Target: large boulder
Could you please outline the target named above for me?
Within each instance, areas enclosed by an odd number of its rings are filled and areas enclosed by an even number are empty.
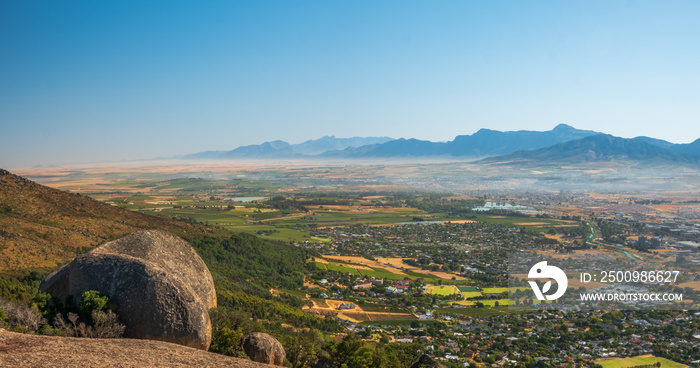
[[[95,290],[107,296],[117,304],[116,312],[121,322],[126,326],[125,337],[160,340],[207,350],[211,339],[211,324],[207,311],[216,305],[215,292],[211,275],[201,259],[186,241],[164,231],[142,230],[105,244],[79,257],[50,275],[43,282],[39,289],[63,300],[68,295],[73,295],[75,304],[86,290]]]
[[[217,304],[215,291],[212,277],[206,265],[189,243],[179,237],[165,231],[151,230],[141,230],[104,244],[94,249],[91,253],[104,254],[115,254],[128,255],[142,260],[151,262],[177,277],[190,286],[199,297],[207,309],[215,308]]]
[[[253,332],[243,336],[242,341],[242,345],[243,349],[250,359],[256,362],[275,365],[282,366],[286,356],[284,348],[280,342],[268,334],[260,332]]]

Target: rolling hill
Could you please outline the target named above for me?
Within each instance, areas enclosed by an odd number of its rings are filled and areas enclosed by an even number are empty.
[[[69,193],[43,186],[4,170],[0,169],[0,250],[2,254],[0,258],[0,273],[10,273],[23,270],[49,271],[68,261],[80,253],[105,242],[142,228],[159,229],[176,232],[205,231],[203,226],[180,222],[129,211],[76,194]]]

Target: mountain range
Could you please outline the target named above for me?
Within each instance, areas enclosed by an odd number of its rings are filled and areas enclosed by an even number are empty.
[[[386,137],[369,137],[339,138],[328,136],[298,144],[291,144],[279,140],[256,145],[243,146],[229,151],[209,151],[183,156],[187,159],[279,158],[361,159],[438,157],[451,158],[484,159],[488,162],[501,162],[544,163],[548,162],[571,163],[595,161],[607,161],[619,159],[697,164],[700,160],[700,139],[688,144],[677,144],[654,138],[641,136],[631,139],[619,138],[599,132],[577,129],[565,124],[560,124],[548,131],[502,131],[482,129],[471,135],[460,135],[447,142],[437,142],[415,139],[393,139]]]
[[[700,155],[681,153],[655,145],[639,139],[627,139],[605,134],[597,134],[585,138],[556,144],[551,146],[533,150],[521,150],[508,154],[485,159],[481,162],[502,162],[511,164],[516,163],[526,164],[530,163],[539,164],[545,163],[554,164],[563,164],[620,160],[639,161],[647,163],[656,163],[660,164],[667,163],[694,164],[700,163]]]
[[[279,158],[308,157],[322,154],[329,151],[342,150],[351,147],[359,147],[367,145],[381,144],[393,140],[393,138],[387,137],[365,137],[337,138],[334,136],[325,136],[315,140],[310,140],[297,144],[290,144],[284,141],[278,140],[255,145],[242,146],[229,151],[209,151],[192,154],[184,156],[185,159],[219,159],[242,158]]]

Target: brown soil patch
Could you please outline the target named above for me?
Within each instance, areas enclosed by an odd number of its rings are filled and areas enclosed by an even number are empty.
[[[449,280],[453,277],[457,280],[470,280],[467,278],[462,276],[456,275],[453,274],[440,271],[434,271],[424,270],[415,268],[410,270],[413,272],[429,275],[432,275],[440,278]]]
[[[349,311],[356,312],[364,312],[357,304],[350,302],[339,300],[325,299],[326,303],[329,307],[331,309],[335,310],[339,310],[341,304],[348,303],[350,303],[355,304],[356,307]],[[318,309],[322,309],[324,308],[320,308]]]
[[[412,267],[404,263],[403,264],[403,259],[409,259],[407,258],[392,258],[382,257],[378,257],[376,258],[379,263],[385,264],[389,264],[394,267],[399,269],[402,268],[410,269],[414,267]]]
[[[552,235],[550,234],[543,234],[546,238],[558,240],[558,241],[562,241],[563,237],[563,235],[561,234]]]
[[[464,224],[471,223],[475,223],[478,221],[470,220],[449,220],[444,222],[449,222],[453,224]]]
[[[318,288],[323,290],[327,290],[327,288],[322,287],[316,284],[305,281],[304,281],[303,285],[309,288]]]
[[[344,311],[337,316],[341,317],[345,317],[355,322],[372,321],[404,320],[413,320],[418,319],[413,314],[407,313],[393,313],[371,312],[354,312]]]
[[[679,287],[684,288],[689,287],[695,290],[700,290],[700,281],[692,281],[688,282],[682,283],[678,285]]]
[[[350,321],[350,322],[359,323],[363,321],[364,320],[359,320],[349,316],[345,313],[338,313],[337,316],[338,318]]]

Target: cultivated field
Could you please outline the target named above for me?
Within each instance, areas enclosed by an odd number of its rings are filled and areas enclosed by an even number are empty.
[[[350,273],[359,273],[365,276],[401,280],[405,278],[413,279],[424,278],[429,282],[436,282],[440,279],[453,283],[452,279],[461,281],[468,280],[468,278],[450,273],[439,271],[433,271],[423,270],[403,263],[401,258],[377,258],[377,260],[370,260],[366,258],[357,256],[344,256],[324,255],[325,260],[318,258],[315,260],[326,264],[326,269],[333,270],[339,270]],[[348,268],[357,270],[357,272],[348,269]]]
[[[603,366],[603,368],[625,368],[643,365],[651,365],[660,362],[662,368],[683,368],[688,366],[663,358],[650,355],[642,355],[642,356],[623,358],[607,358],[596,360],[595,362]]]
[[[330,260],[334,260],[353,264],[354,268],[360,267],[367,270],[373,270],[370,267],[386,269],[389,272],[397,274],[401,274],[405,275],[402,270],[389,264],[371,260],[363,257],[353,256],[341,256],[325,255],[322,257]]]
[[[427,291],[426,289],[426,293],[431,294],[440,295],[444,296],[456,294],[461,294],[457,288],[455,286],[451,285],[429,285]]]
[[[682,283],[678,285],[679,287],[684,288],[688,287],[694,290],[700,290],[700,281],[690,281],[688,282]]]
[[[498,294],[506,292],[508,292],[509,289],[504,287],[495,287],[493,288],[484,288],[483,290],[484,294]]]

